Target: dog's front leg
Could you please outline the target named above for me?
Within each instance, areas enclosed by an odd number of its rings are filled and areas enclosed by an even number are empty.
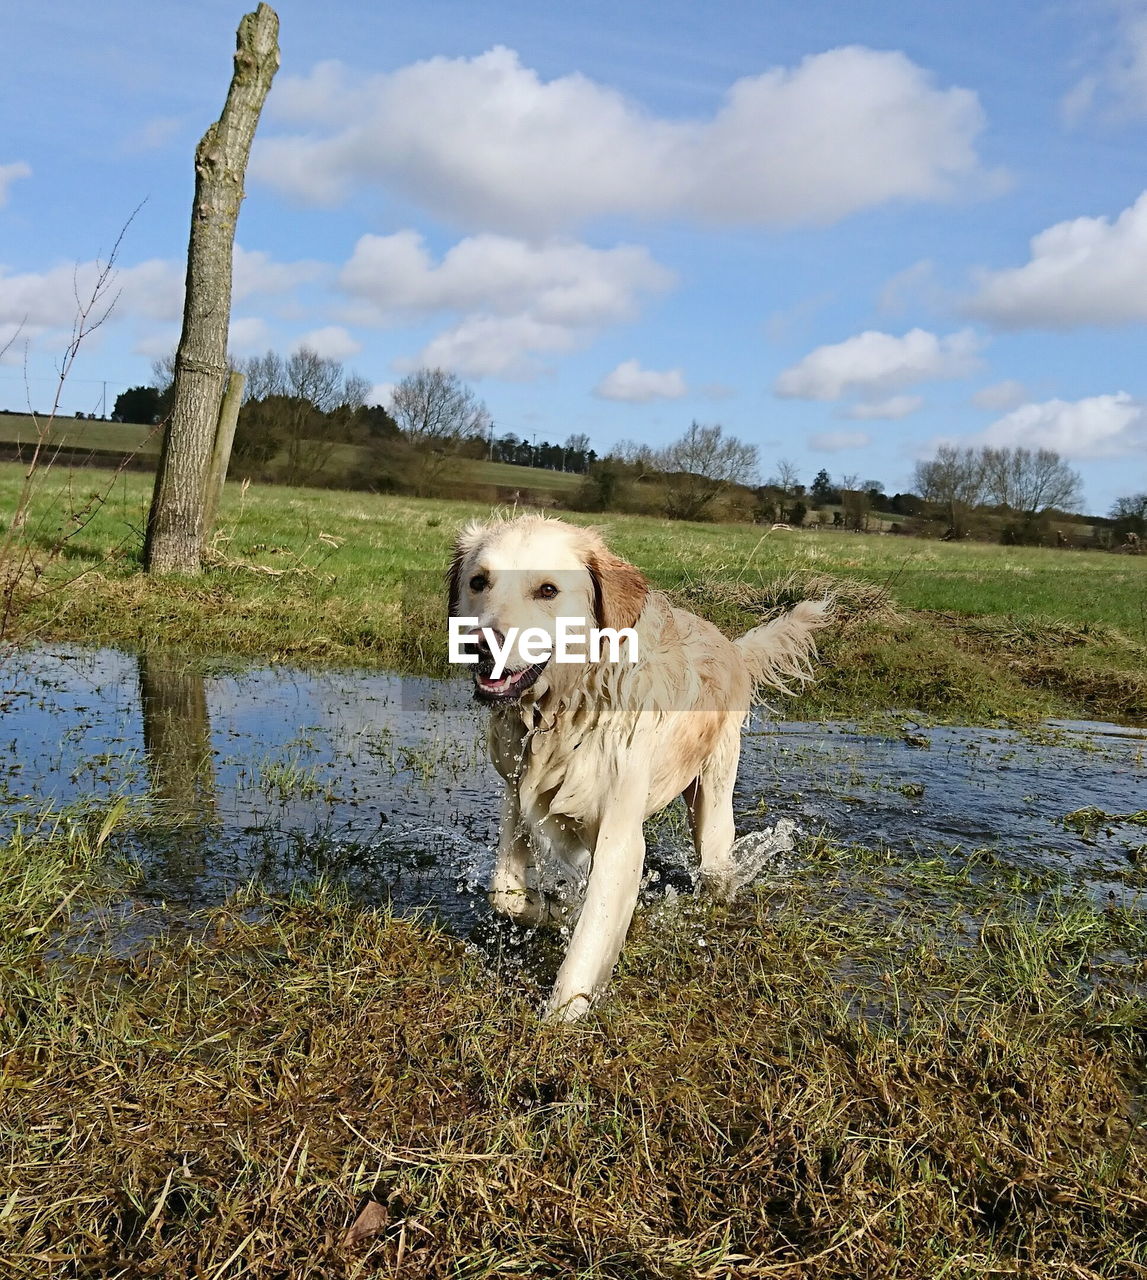
[[[490,902],[494,909],[525,924],[538,923],[547,916],[540,895],[529,888],[528,875],[532,860],[532,853],[522,825],[518,793],[513,781],[507,780],[504,791],[496,859],[490,887]]]
[[[647,788],[642,781],[628,776],[625,796],[614,795],[603,811],[582,909],[544,1014],[547,1021],[570,1022],[583,1016],[607,984],[624,943],[638,897],[645,852],[642,819]]]

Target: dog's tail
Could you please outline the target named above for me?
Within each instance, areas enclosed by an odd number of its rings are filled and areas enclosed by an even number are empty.
[[[735,641],[742,654],[757,688],[766,687],[785,694],[795,694],[794,681],[798,686],[813,679],[812,662],[817,655],[815,632],[831,624],[834,605],[833,597],[827,596],[820,601],[802,600],[791,609],[746,633]]]

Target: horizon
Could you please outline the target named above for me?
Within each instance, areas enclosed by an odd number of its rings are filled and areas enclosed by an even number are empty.
[[[1001,10],[981,0],[955,14],[947,5],[772,7],[732,0],[715,17],[673,0],[651,25],[644,6],[590,4],[559,16],[515,0],[478,12],[453,0],[364,14],[339,0],[318,12],[293,0],[280,5],[282,63],[256,138],[237,235],[231,346],[238,357],[308,343],[369,378],[376,403],[415,364],[442,364],[476,388],[503,433],[558,441],[583,432],[600,455],[625,438],[663,448],[696,418],[758,447],[763,481],[782,456],[808,474],[879,476],[889,492],[910,490],[913,465],[943,443],[1055,448],[1084,478],[1083,511],[1106,515],[1116,498],[1147,488],[1147,382],[1141,348],[1147,313],[1147,2],[1091,0]],[[24,50],[3,90],[10,137],[0,155],[0,345],[24,324],[0,366],[0,399],[19,414],[50,400],[57,358],[85,280],[140,201],[120,251],[117,309],[82,349],[60,415],[112,409],[117,392],[150,382],[150,364],[177,340],[195,143],[223,105],[241,6],[170,7],[158,26],[140,0],[116,0],[98,13],[66,0],[51,11],[19,11],[10,24],[11,48]]]

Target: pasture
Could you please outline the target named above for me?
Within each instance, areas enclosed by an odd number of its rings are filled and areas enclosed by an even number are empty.
[[[412,688],[443,716],[443,567],[454,530],[485,510],[468,503],[230,485],[204,576],[150,583],[137,570],[149,480],[92,471],[45,477],[30,523],[31,563],[10,597],[0,733],[0,1256],[12,1275],[279,1277],[405,1276],[841,1280],[1147,1276],[1147,1145],[1141,1101],[1147,1026],[1147,791],[1143,739],[1135,730],[1048,727],[1047,716],[1142,723],[1147,717],[1147,558],[618,517],[599,519],[611,544],[684,604],[734,631],[805,591],[840,593],[841,623],[825,642],[819,684],[782,708],[794,733],[754,728],[747,740],[738,829],[765,832],[789,815],[801,821],[795,847],[728,907],[690,894],[677,809],[648,824],[655,868],[607,1002],[576,1028],[541,1028],[534,1013],[560,944],[483,915],[479,883],[453,890],[488,844],[492,797],[474,725],[451,718],[415,723]],[[12,509],[21,471],[0,466],[0,509]],[[340,715],[312,700],[315,686],[339,691]],[[420,875],[445,884],[417,910]],[[380,702],[393,670],[417,676]]]
[[[793,715],[856,716],[891,710],[974,724],[1058,714],[1120,720],[1147,716],[1147,557],[969,543],[955,544],[816,529],[784,532],[749,525],[692,524],[638,516],[593,517],[568,512],[565,518],[601,526],[616,549],[641,567],[654,583],[731,630],[753,626],[758,615],[745,588],[760,588],[760,607],[771,604],[769,591],[791,578],[784,591],[861,583],[884,599],[881,608],[853,609],[825,645],[822,679],[791,708]],[[452,538],[459,525],[490,510],[480,504],[265,486],[228,485],[208,572],[198,579],[152,583],[136,571],[151,484],[146,477],[85,470],[45,479],[31,523],[43,574],[20,593],[10,626],[16,636],[175,648],[304,662],[382,666],[423,673],[444,672],[441,576]],[[11,510],[22,474],[15,466],[0,466],[0,505]]]

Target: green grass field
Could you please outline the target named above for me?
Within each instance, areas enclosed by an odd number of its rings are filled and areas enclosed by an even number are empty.
[[[796,866],[723,907],[687,896],[638,913],[607,1001],[576,1028],[541,1027],[534,1013],[544,984],[419,920],[353,907],[328,885],[274,900],[253,889],[184,929],[147,934],[157,910],[116,848],[169,817],[128,803],[22,816],[0,850],[0,1270],[15,1277],[212,1277],[218,1280],[412,1276],[459,1280],[858,1280],[968,1280],[1007,1275],[1039,1280],[1117,1280],[1147,1274],[1147,1148],[1141,1108],[1147,1023],[1147,845],[1113,875],[1125,896],[1100,904],[1059,871],[1020,871],[983,850],[894,852],[804,840]],[[620,517],[600,521],[612,544],[682,602],[732,631],[753,624],[760,609],[833,584],[842,598],[840,622],[825,642],[818,686],[787,705],[791,715],[865,717],[897,710],[974,724],[1055,714],[1147,719],[1147,559]],[[199,577],[151,582],[138,569],[149,478],[88,470],[41,477],[5,639],[168,646],[265,660],[442,670],[443,566],[456,528],[488,510],[471,504],[263,486],[229,487],[207,570]],[[12,511],[22,471],[0,466],[0,510]],[[138,919],[146,944],[109,948]]]
[[[821,681],[792,707],[795,715],[860,715],[882,710],[915,711],[941,719],[983,723],[1000,716],[1024,720],[1048,714],[1147,718],[1147,557],[939,542],[818,530],[772,531],[749,525],[691,524],[634,516],[589,517],[570,513],[569,520],[599,523],[615,548],[692,608],[733,631],[755,624],[754,611],[730,597],[730,586],[747,583],[765,589],[792,574],[810,590],[824,590],[824,578],[869,583],[887,594],[887,607],[867,619],[852,613],[826,642]],[[43,477],[31,527],[42,576],[17,593],[14,634],[131,645],[155,644],[286,660],[443,671],[441,576],[453,535],[464,520],[489,513],[480,504],[277,487],[228,485],[208,571],[197,579],[152,582],[137,571],[150,487],[148,477],[86,470]],[[0,505],[11,511],[21,475],[18,466],[0,467]]]
[[[159,431],[144,426],[60,417],[53,422],[48,437],[49,444],[60,447],[98,451],[137,452],[146,455],[158,455],[161,438]],[[456,468],[459,483],[568,494],[576,490],[583,478],[579,475],[485,460],[459,459]],[[0,444],[34,444],[37,438],[37,423],[30,415],[0,414]],[[340,443],[332,447],[324,469],[334,472],[352,472],[363,462],[364,450],[357,445]],[[241,477],[242,467],[236,464],[237,480]]]
[[[147,454],[159,454],[160,436],[157,430],[142,425],[75,419],[60,416],[52,422],[47,440],[50,445],[72,449],[89,449],[97,451],[140,452]],[[37,438],[37,422],[30,415],[0,414],[0,444],[34,444]]]

